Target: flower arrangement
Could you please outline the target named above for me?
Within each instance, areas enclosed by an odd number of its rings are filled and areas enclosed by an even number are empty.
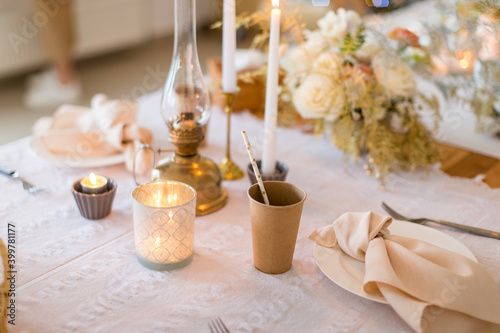
[[[318,29],[312,31],[304,30],[305,41],[289,47],[279,63],[286,74],[280,99],[291,103],[303,118],[314,119],[316,134],[329,130],[334,146],[357,160],[366,153],[367,161],[365,168],[368,173],[382,180],[391,172],[401,169],[413,169],[421,166],[426,167],[437,161],[438,154],[430,132],[420,120],[417,110],[424,105],[436,111],[438,106],[436,97],[428,98],[417,91],[414,71],[401,55],[407,47],[419,48],[418,37],[403,29],[394,31],[391,36],[398,43],[395,49],[389,39],[374,32],[369,34],[358,13],[340,8],[336,12],[330,11],[317,22]]]

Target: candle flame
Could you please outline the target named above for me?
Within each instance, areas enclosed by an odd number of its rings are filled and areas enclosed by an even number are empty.
[[[92,172],[89,176],[90,183],[93,185],[96,185],[97,183],[96,175]]]
[[[171,197],[172,196],[168,195],[168,203],[170,204],[172,201]]]
[[[156,245],[159,245],[161,241],[160,237],[157,237],[155,241]]]
[[[457,52],[457,56],[460,68],[465,69],[469,69],[473,61],[473,55],[471,51],[463,51],[461,52]]]
[[[469,61],[465,59],[461,59],[459,62],[460,67],[463,69],[467,69],[469,66]]]
[[[274,8],[279,8],[279,0],[272,0],[272,4]]]

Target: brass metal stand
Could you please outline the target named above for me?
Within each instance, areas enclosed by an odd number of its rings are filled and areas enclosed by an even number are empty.
[[[219,165],[222,175],[225,180],[234,180],[242,178],[244,174],[242,170],[231,160],[230,153],[230,137],[231,133],[230,129],[232,109],[233,104],[237,94],[237,92],[232,92],[230,93],[224,92],[225,99],[226,105],[224,110],[227,114],[227,135],[226,152],[226,156]]]
[[[195,121],[187,120],[189,113],[185,113],[178,120],[171,123],[167,123],[169,127],[169,139],[176,147],[176,151],[174,155],[160,161],[152,173],[152,180],[173,180],[185,183],[191,186],[197,191],[196,206],[196,213],[198,216],[212,213],[220,209],[227,203],[228,199],[227,191],[222,186],[222,175],[216,163],[198,153],[198,147],[204,136],[202,126],[197,125]]]

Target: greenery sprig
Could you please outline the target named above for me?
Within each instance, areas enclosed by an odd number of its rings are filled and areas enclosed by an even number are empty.
[[[347,33],[345,38],[343,42],[339,49],[347,55],[354,56],[356,52],[360,49],[365,42],[366,36],[366,28],[364,24],[360,24],[357,29],[355,33],[354,37],[349,33]]]

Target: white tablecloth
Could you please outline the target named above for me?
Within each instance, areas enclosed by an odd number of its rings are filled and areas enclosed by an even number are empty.
[[[0,237],[7,238],[7,223],[15,224],[16,231],[16,311],[16,325],[8,327],[14,332],[209,332],[207,322],[220,315],[232,332],[405,332],[412,331],[389,306],[361,298],[337,286],[318,269],[312,254],[314,244],[306,238],[314,229],[330,223],[341,214],[348,211],[373,211],[383,213],[380,205],[382,200],[404,213],[415,216],[425,215],[454,221],[478,227],[500,230],[500,190],[493,190],[478,181],[451,177],[434,168],[428,172],[421,170],[411,173],[391,176],[386,191],[380,190],[378,181],[365,174],[361,164],[345,164],[343,155],[334,149],[327,138],[318,139],[297,129],[278,129],[278,159],[286,162],[291,169],[287,180],[304,188],[308,194],[303,213],[292,269],[283,275],[267,275],[256,270],[253,266],[249,210],[246,192],[249,185],[248,178],[223,183],[229,194],[228,206],[217,212],[196,219],[194,261],[185,268],[168,272],[158,272],[146,269],[137,262],[134,252],[131,193],[135,186],[130,173],[121,165],[91,169],[96,173],[113,178],[119,183],[112,214],[103,220],[89,221],[80,216],[70,190],[72,182],[89,174],[90,170],[55,165],[35,156],[28,148],[29,138],[0,147],[0,163],[16,169],[31,182],[46,187],[45,191],[33,196],[23,191],[19,183],[5,177],[0,177]],[[471,235],[435,226],[465,244],[500,285],[500,241]],[[262,138],[262,121],[247,113],[238,113],[233,115],[233,159],[242,167],[248,163],[240,133],[246,129],[259,157]],[[159,93],[141,98],[140,122],[153,130],[159,145],[167,147],[167,130],[161,119],[159,108]],[[201,153],[218,162],[225,156],[225,113],[214,111],[208,131],[208,143]]]

